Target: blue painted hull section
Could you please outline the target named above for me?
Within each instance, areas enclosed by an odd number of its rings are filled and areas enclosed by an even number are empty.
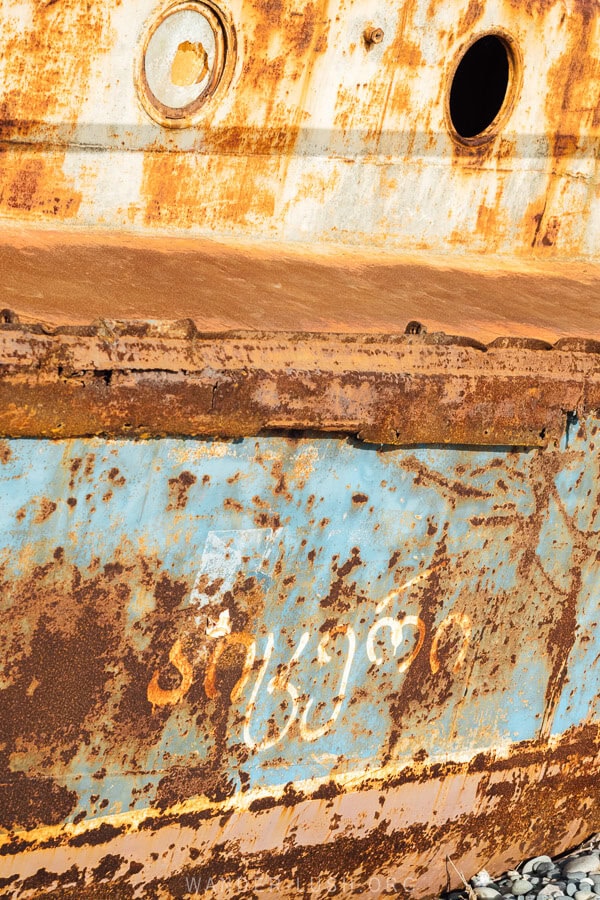
[[[507,752],[524,741],[551,740],[574,728],[599,721],[600,657],[598,634],[599,525],[597,424],[590,420],[551,451],[520,452],[458,448],[372,449],[345,440],[271,437],[235,441],[155,440],[6,441],[0,473],[1,562],[5,709],[30,729],[12,723],[2,779],[9,789],[21,790],[21,778],[49,780],[71,801],[62,822],[171,805],[203,792],[212,799],[333,777],[338,781],[422,762],[470,760],[483,751]],[[46,824],[33,805],[18,824],[21,830]],[[74,697],[69,665],[81,674],[83,699]],[[56,707],[54,729],[44,710]]]

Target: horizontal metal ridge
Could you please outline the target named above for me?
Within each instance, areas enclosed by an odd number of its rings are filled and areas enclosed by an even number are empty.
[[[251,340],[266,337],[276,337],[289,340],[312,340],[316,337],[323,342],[332,341],[346,343],[405,345],[412,344],[431,346],[469,347],[483,351],[490,349],[556,350],[589,353],[600,353],[600,341],[582,336],[562,337],[553,344],[541,339],[521,336],[500,336],[486,344],[470,336],[449,334],[442,331],[428,332],[425,326],[414,320],[410,321],[403,332],[385,334],[335,332],[246,330],[207,331],[198,329],[193,319],[189,318],[176,320],[129,320],[101,318],[85,325],[52,325],[41,322],[22,322],[16,312],[7,308],[0,310],[0,334],[11,332],[24,335],[73,336],[83,337],[155,339],[162,338],[182,341],[247,339]]]
[[[69,437],[99,434],[110,436],[155,437],[166,435],[236,437],[272,430],[296,429],[351,435],[363,441],[380,444],[434,444],[543,446],[560,438],[570,418],[600,408],[600,342],[583,338],[563,338],[553,345],[528,338],[499,338],[486,346],[473,339],[427,331],[416,321],[409,322],[406,333],[385,335],[235,331],[209,334],[198,331],[193,322],[99,320],[85,327],[20,323],[12,312],[3,309],[0,327],[0,433],[4,436]]]

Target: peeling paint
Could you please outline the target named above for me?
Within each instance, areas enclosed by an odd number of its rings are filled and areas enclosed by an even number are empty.
[[[152,120],[141,101],[137,62],[148,27],[168,10],[145,0],[133,12],[117,2],[81,8],[74,0],[43,4],[29,0],[7,0],[0,43],[0,127],[2,142],[0,216],[7,221],[68,222],[155,232],[373,246],[414,251],[497,253],[522,259],[530,254],[593,259],[597,254],[598,37],[598,4],[587,2],[514,3],[509,0],[463,0],[449,4],[420,0],[398,6],[388,0],[359,9],[343,0],[299,4],[296,0],[231,0],[213,6],[227,34],[223,64],[228,74],[187,121]],[[448,121],[448,101],[454,71],[468,45],[488,34],[498,35],[512,47],[510,82],[504,111],[479,142],[460,142]],[[383,37],[373,44],[363,37],[370,29]],[[190,1],[185,9],[213,9]],[[197,45],[184,37],[181,47]]]
[[[462,869],[487,859],[506,865],[537,845],[539,820],[553,847],[562,848],[599,824],[594,800],[598,751],[597,558],[597,421],[590,416],[545,449],[516,451],[505,448],[370,448],[342,438],[267,436],[228,441],[173,438],[138,441],[95,438],[56,441],[8,439],[0,473],[2,498],[2,778],[0,876],[18,892],[74,883],[85,897],[100,876],[135,897],[185,889],[185,877],[249,878],[258,886],[278,874],[280,896],[291,896],[313,875],[313,896],[326,896],[325,879],[395,878],[409,896],[429,897],[445,885],[447,852]],[[281,524],[256,528],[256,507]],[[173,485],[186,485],[186,503],[173,503]],[[102,502],[107,483],[114,485],[120,501]],[[41,519],[39,497],[56,508]],[[74,506],[63,501],[67,482]]]

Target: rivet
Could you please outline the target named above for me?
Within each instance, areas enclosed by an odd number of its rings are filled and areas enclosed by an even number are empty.
[[[367,27],[364,32],[364,39],[367,45],[372,45],[376,44],[381,43],[384,37],[384,32],[380,27],[368,26]]]

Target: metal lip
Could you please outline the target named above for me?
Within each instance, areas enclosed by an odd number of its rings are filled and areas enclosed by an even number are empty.
[[[191,126],[197,122],[207,109],[208,102],[229,85],[235,65],[237,52],[237,41],[232,21],[223,9],[211,0],[175,0],[155,13],[147,22],[143,30],[136,57],[134,78],[138,97],[145,112],[162,127],[183,129]],[[152,91],[147,78],[145,61],[150,40],[163,22],[174,14],[186,10],[197,12],[204,16],[212,28],[215,40],[216,56],[210,77],[205,87],[195,100],[183,107],[171,107],[161,102]]]
[[[462,148],[478,148],[489,143],[495,139],[512,114],[521,88],[523,76],[523,62],[521,53],[516,37],[501,27],[491,27],[472,35],[467,42],[463,44],[454,59],[447,81],[444,108],[444,115],[449,133],[456,144]],[[490,36],[498,38],[502,43],[506,51],[509,70],[507,86],[504,99],[498,112],[490,124],[482,131],[471,137],[462,136],[455,128],[450,111],[450,96],[455,75],[460,64],[469,50],[481,39]]]

